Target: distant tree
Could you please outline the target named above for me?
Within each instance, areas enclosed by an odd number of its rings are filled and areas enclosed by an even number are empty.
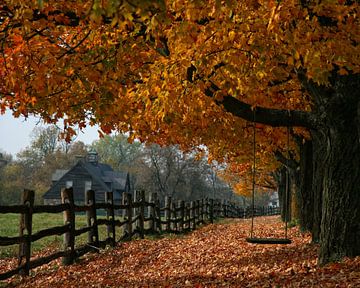
[[[32,138],[31,144],[23,150],[17,154],[16,160],[11,163],[11,168],[6,169],[6,173],[10,173],[4,181],[8,184],[4,185],[20,192],[25,188],[34,190],[36,194],[35,202],[41,203],[41,195],[48,190],[51,184],[51,177],[56,169],[69,169],[78,160],[77,156],[83,157],[87,154],[86,145],[82,142],[76,142],[70,143],[66,146],[62,145],[62,141],[60,137],[60,131],[56,126],[35,128],[31,136]],[[8,182],[13,181],[11,185]],[[8,190],[7,194],[11,194]]]
[[[131,188],[136,189],[143,189],[147,192],[154,192],[158,193],[159,197],[170,196],[180,199],[191,199],[200,198],[205,195],[209,195],[210,187],[207,175],[210,173],[211,169],[206,159],[195,160],[195,153],[182,153],[178,146],[172,146],[162,147],[156,144],[147,146],[138,142],[129,143],[127,136],[120,134],[115,135],[108,135],[92,143],[91,148],[96,150],[99,155],[99,160],[112,166],[114,170],[121,171],[125,171],[130,173]]]
[[[226,185],[221,180],[217,178],[216,195],[213,194],[212,184],[209,180],[209,175],[213,173],[211,166],[207,162],[206,158],[197,159],[196,154],[191,152],[187,153],[182,152],[179,147],[175,145],[164,147],[155,144],[145,147],[143,155],[138,169],[138,177],[137,186],[146,188],[149,192],[156,192],[162,198],[169,195],[175,199],[192,200],[214,196],[217,198],[230,199],[224,193]],[[227,194],[230,195],[231,189],[227,188]]]
[[[4,205],[4,204],[8,203],[11,198],[18,198],[16,197],[11,197],[18,193],[11,193],[11,192],[8,188],[9,172],[9,168],[13,160],[12,155],[2,152],[0,152],[0,205]]]
[[[119,134],[114,135],[107,135],[100,139],[95,141],[91,144],[91,148],[96,150],[101,160],[102,161],[112,166],[116,170],[121,170],[128,169],[139,156],[142,152],[143,145],[139,142],[135,142],[129,143],[128,139],[125,135]]]
[[[45,157],[53,153],[60,148],[59,142],[60,130],[58,127],[54,126],[50,126],[45,128],[41,127],[35,127],[32,133],[32,139],[31,146],[32,150],[37,153],[39,158],[42,159],[47,158]]]
[[[22,171],[21,167],[11,160],[6,166],[0,168],[0,204],[3,205],[15,204],[19,204],[21,194],[24,188],[23,184],[23,180],[21,176],[22,175]]]

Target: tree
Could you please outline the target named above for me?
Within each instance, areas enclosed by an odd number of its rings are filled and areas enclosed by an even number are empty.
[[[145,145],[137,141],[130,143],[127,136],[120,134],[114,135],[107,135],[91,144],[92,149],[96,150],[101,161],[112,166],[115,170],[129,172],[130,174],[131,188],[138,190],[143,189],[150,193],[157,193],[161,200],[166,196],[170,196],[176,199],[191,200],[203,198],[209,196],[210,182],[207,176],[213,173],[205,157],[196,160],[196,152],[183,153],[177,146],[173,146]],[[217,190],[216,197],[223,196]],[[218,190],[221,185],[216,185]],[[216,182],[220,182],[216,177]]]
[[[165,196],[169,196],[174,199],[181,200],[196,200],[207,197],[218,198],[224,196],[219,192],[220,184],[216,184],[216,193],[213,193],[212,184],[209,180],[208,176],[213,174],[212,168],[208,165],[206,157],[197,160],[194,152],[183,153],[176,145],[163,147],[153,144],[144,148],[139,164],[136,170],[137,176],[137,186],[150,192],[156,192],[162,200]],[[217,182],[221,182],[217,177]]]
[[[50,126],[45,128],[39,127],[35,127],[32,133],[33,140],[31,144],[34,149],[35,147],[40,158],[44,158],[50,154],[54,153],[57,150],[58,146],[59,139],[60,133],[59,129],[55,126]]]
[[[313,166],[312,185],[314,198],[322,209],[320,244],[320,264],[345,257],[360,255],[360,246],[358,234],[360,222],[359,171],[360,153],[359,133],[360,82],[359,71],[359,1],[226,1],[147,1],[127,2],[105,1],[101,2],[33,1],[20,5],[14,0],[2,5],[1,36],[1,75],[4,79],[0,85],[1,98],[0,109],[10,108],[17,115],[39,114],[48,123],[66,115],[64,122],[69,138],[74,132],[71,126],[99,123],[105,134],[113,130],[129,132],[132,139],[137,137],[143,142],[180,143],[183,149],[206,144],[213,158],[229,160],[240,157],[244,163],[249,160],[244,152],[249,151],[249,122],[257,122],[258,140],[264,158],[269,159],[277,149],[284,150],[286,129],[277,127],[296,127],[296,133],[311,138]]]
[[[21,167],[15,163],[11,161],[6,167],[2,168],[1,173],[1,187],[0,185],[1,198],[0,200],[2,205],[19,204],[21,199],[21,195],[23,190],[25,186],[23,184],[23,180],[21,176]]]
[[[91,146],[98,154],[101,160],[102,161],[109,164],[116,170],[127,170],[131,167],[142,152],[142,144],[139,142],[128,143],[128,139],[125,135],[119,134],[114,135],[107,135],[102,138],[98,140],[93,142]]]
[[[35,199],[40,204],[42,200],[41,195],[48,190],[51,184],[52,175],[56,169],[69,169],[78,160],[77,157],[82,156],[84,157],[87,153],[86,147],[84,143],[80,142],[69,143],[68,145],[62,145],[62,141],[60,138],[60,133],[58,128],[54,126],[50,126],[48,127],[38,127],[34,129],[31,136],[32,138],[30,145],[18,153],[16,160],[12,164],[12,168],[10,171],[16,171],[12,177],[16,177],[17,189],[21,190],[25,188],[34,190],[37,195]],[[11,181],[9,177],[9,180],[5,180],[5,182]]]
[[[10,165],[12,165],[13,160],[11,155],[6,153],[0,153],[0,205],[3,205],[7,203],[12,203],[16,201],[17,197],[21,191],[11,191],[11,189],[8,189],[7,181],[9,177],[10,171],[11,170]]]

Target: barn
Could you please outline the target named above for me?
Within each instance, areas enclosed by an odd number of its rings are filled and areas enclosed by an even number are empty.
[[[120,201],[123,192],[130,192],[130,183],[129,174],[125,172],[115,172],[110,165],[98,162],[98,154],[94,151],[90,151],[86,157],[81,159],[69,170],[57,170],[52,176],[52,186],[43,196],[44,204],[47,205],[51,204],[55,205],[61,203],[61,192],[62,188],[73,188],[75,203],[83,204],[85,200],[85,192],[88,190],[94,190],[96,202],[103,202],[105,197],[105,192],[113,192],[115,202]]]

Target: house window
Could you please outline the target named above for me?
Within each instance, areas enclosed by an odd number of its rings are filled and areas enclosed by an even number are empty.
[[[73,187],[73,181],[71,180],[67,181],[66,182],[66,188],[69,188]]]
[[[92,181],[91,180],[89,181],[85,181],[85,192],[89,190],[91,190],[92,185]]]

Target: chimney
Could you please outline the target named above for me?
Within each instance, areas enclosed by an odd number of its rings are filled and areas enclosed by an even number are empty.
[[[86,158],[87,162],[92,164],[96,166],[97,166],[98,162],[98,153],[94,150],[90,150],[92,151],[89,151]]]

